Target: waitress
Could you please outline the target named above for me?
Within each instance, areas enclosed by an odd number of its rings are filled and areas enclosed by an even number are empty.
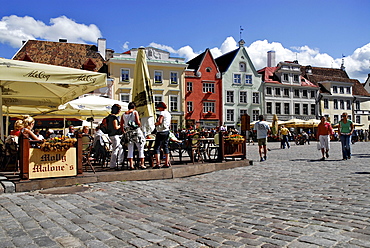
[[[156,132],[156,137],[154,146],[156,165],[154,168],[161,168],[161,164],[160,154],[161,148],[162,146],[163,150],[165,158],[165,163],[162,168],[168,168],[170,167],[169,156],[169,150],[168,146],[169,142],[170,127],[171,121],[171,115],[167,110],[167,105],[163,102],[159,102],[156,107],[160,112],[157,120],[155,124],[157,133]]]

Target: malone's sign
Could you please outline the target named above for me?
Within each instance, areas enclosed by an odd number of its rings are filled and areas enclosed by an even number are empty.
[[[57,177],[73,176],[77,175],[77,163],[76,148],[72,147],[65,151],[59,152],[44,152],[39,149],[35,148],[30,148],[29,165],[29,179]]]

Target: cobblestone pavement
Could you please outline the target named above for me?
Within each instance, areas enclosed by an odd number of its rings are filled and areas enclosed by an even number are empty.
[[[71,194],[46,194],[40,191],[25,193],[0,194],[0,247],[177,247],[352,247],[370,247],[370,157],[369,153],[370,143],[356,143],[353,147],[353,156],[351,160],[341,161],[340,142],[333,142],[330,157],[327,161],[319,161],[320,156],[315,144],[300,146],[293,145],[290,149],[279,149],[279,143],[269,143],[270,150],[267,161],[258,162],[257,145],[248,145],[248,158],[254,159],[254,165],[216,172],[193,177],[169,180],[113,182],[90,184],[85,192],[78,192]]]

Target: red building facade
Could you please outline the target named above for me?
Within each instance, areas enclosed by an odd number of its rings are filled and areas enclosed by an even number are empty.
[[[221,74],[209,49],[205,49],[207,50],[188,62],[188,67],[185,73],[185,113],[186,127],[211,129],[219,126],[223,124],[222,115],[223,111],[222,100],[222,81]]]

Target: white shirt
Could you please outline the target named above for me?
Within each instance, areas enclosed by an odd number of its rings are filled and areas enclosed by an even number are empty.
[[[156,128],[158,132],[163,132],[168,131],[170,130],[171,120],[171,115],[168,111],[164,110],[165,111],[161,111],[159,115],[162,116],[163,116],[163,121],[162,125],[157,126]]]
[[[259,139],[266,138],[268,134],[268,132],[270,129],[270,128],[267,122],[263,121],[259,121],[257,122],[256,122],[254,126],[254,130],[258,131],[257,132],[257,139]]]

